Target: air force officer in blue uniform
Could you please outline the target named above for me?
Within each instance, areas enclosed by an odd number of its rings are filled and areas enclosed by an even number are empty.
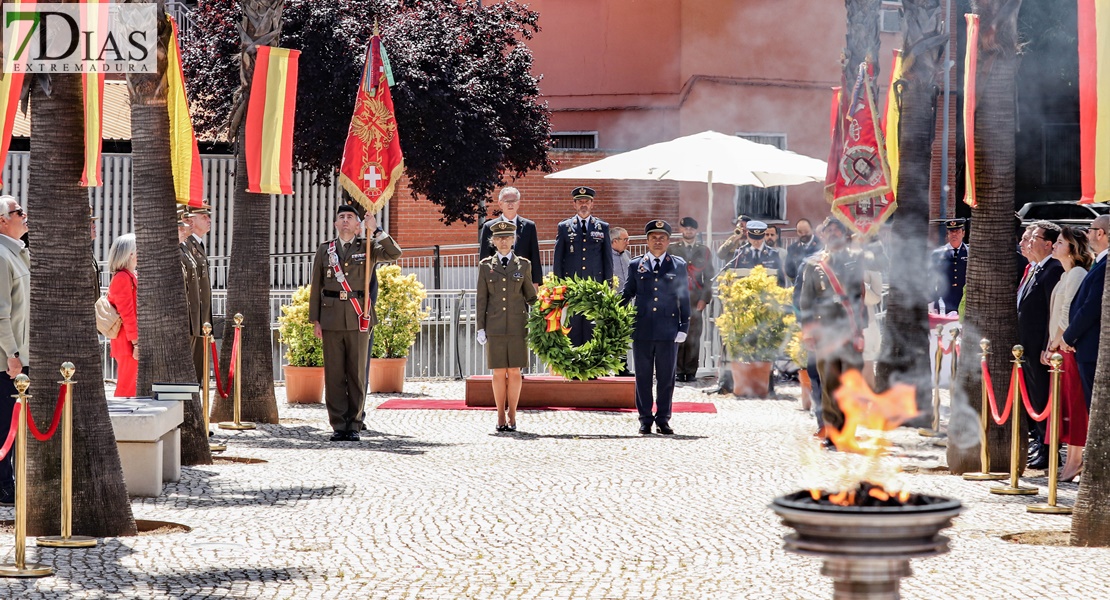
[[[559,223],[553,261],[553,272],[556,276],[566,278],[576,276],[607,282],[613,278],[613,268],[609,224],[591,215],[595,194],[594,190],[588,187],[578,187],[573,190],[572,194],[576,215]],[[571,330],[569,335],[572,345],[581,346],[592,337],[592,326],[584,315],[576,315],[570,319]]]
[[[681,258],[667,253],[672,227],[664,220],[655,220],[648,223],[645,230],[649,252],[632,260],[622,296],[625,302],[635,299],[636,313],[632,344],[636,381],[636,403],[639,414],[640,434],[650,434],[653,421],[660,434],[674,434],[669,424],[674,387],[678,346],[686,339],[690,321],[690,306],[686,262]],[[652,384],[653,374],[657,382],[655,403],[658,411],[653,415]]]

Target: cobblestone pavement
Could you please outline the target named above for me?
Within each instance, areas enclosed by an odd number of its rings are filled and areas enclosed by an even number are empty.
[[[492,411],[370,410],[370,431],[360,443],[329,443],[323,406],[281,406],[281,423],[251,432],[217,432],[229,447],[226,455],[267,460],[259,464],[227,463],[184,469],[182,481],[166,486],[162,497],[133,502],[136,518],[178,522],[193,527],[193,532],[103,540],[98,548],[74,550],[29,549],[29,559],[55,566],[57,575],[39,580],[0,580],[0,598],[588,598],[829,598],[831,583],[819,573],[819,561],[786,553],[780,548],[785,530],[767,507],[773,496],[795,490],[812,471],[828,471],[828,456],[812,450],[812,420],[798,408],[797,387],[781,389],[783,400],[739,400],[680,388],[677,400],[716,402],[718,414],[675,414],[673,437],[637,435],[635,414],[524,411],[518,419],[522,434],[495,434]],[[988,495],[988,485],[932,473],[944,452],[909,430],[900,430],[898,460],[917,469],[905,477],[911,490],[957,497],[968,507],[950,531],[952,552],[944,556],[914,561],[915,576],[903,582],[904,598],[1106,598],[1110,550],[1020,545],[1001,539],[1010,532],[1067,529],[1070,518],[1027,514],[1025,505],[1045,498]],[[462,398],[461,382],[408,382],[409,397]],[[1062,484],[1060,503],[1073,503],[1077,484]],[[12,561],[12,539],[0,537],[0,552]]]

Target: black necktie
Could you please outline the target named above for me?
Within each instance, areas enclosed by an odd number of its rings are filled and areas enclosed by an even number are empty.
[[[653,267],[652,267],[654,272],[658,272],[659,267],[660,263],[660,259],[656,258],[654,259],[653,260]]]
[[[506,268],[509,260],[508,257],[502,257],[501,260],[501,265]]]

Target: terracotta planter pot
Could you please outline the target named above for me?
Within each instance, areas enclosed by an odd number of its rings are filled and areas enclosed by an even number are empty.
[[[405,378],[405,370],[407,357],[403,358],[370,358],[370,369],[368,386],[371,393],[387,393],[391,392],[398,393],[402,392]]]
[[[769,393],[769,380],[772,366],[771,362],[744,363],[733,360],[731,367],[733,378],[733,395],[740,397],[756,397],[760,398],[767,397]]]
[[[287,402],[292,404],[305,403],[318,403],[322,401],[324,385],[324,367],[299,367],[287,365],[283,367],[287,394]]]
[[[800,397],[803,410],[810,410],[812,407],[811,386],[811,380],[807,371],[803,369],[798,372],[801,389]]]

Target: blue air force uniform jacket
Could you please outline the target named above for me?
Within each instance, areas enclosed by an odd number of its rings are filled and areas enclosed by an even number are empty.
[[[945,311],[953,311],[957,309],[963,297],[968,260],[968,248],[967,244],[961,244],[959,248],[954,248],[948,243],[932,252],[931,261],[934,270],[935,284],[932,303],[941,298],[945,305]]]
[[[651,265],[652,254],[647,254],[634,258],[629,265],[628,277],[622,293],[625,303],[635,298],[636,312],[633,339],[641,341],[673,341],[679,332],[688,332],[690,320],[690,302],[686,261],[667,252],[657,272],[653,271]]]
[[[583,278],[589,278],[599,281],[609,281],[613,276],[613,267],[609,228],[608,224],[594,216],[590,217],[585,228],[580,227],[578,215],[560,222],[558,226],[553,263],[553,271],[555,275],[566,278],[576,275]]]

